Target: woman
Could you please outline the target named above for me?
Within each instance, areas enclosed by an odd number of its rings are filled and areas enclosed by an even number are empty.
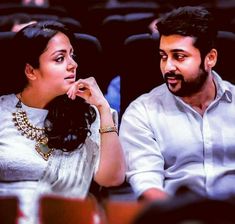
[[[19,71],[13,82],[18,84],[14,93],[0,97],[0,187],[0,194],[4,195],[15,194],[19,197],[25,223],[32,222],[30,207],[34,197],[42,193],[58,193],[72,197],[86,198],[92,178],[101,186],[115,186],[121,184],[124,179],[125,167],[122,149],[119,142],[116,128],[110,106],[98,87],[94,78],[76,79],[77,62],[75,60],[76,47],[74,37],[61,23],[47,21],[32,24],[19,31],[14,38],[14,47],[16,54],[14,68]]]

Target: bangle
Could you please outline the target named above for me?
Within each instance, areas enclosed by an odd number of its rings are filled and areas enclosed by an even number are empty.
[[[99,131],[101,134],[103,133],[116,132],[118,135],[118,130],[116,126],[108,126],[106,127],[100,128]]]

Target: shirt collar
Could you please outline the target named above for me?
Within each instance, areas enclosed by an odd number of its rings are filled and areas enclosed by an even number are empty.
[[[232,94],[228,86],[215,71],[212,71],[212,72],[214,79],[217,91],[217,95],[216,98],[221,98],[219,99],[224,100],[230,103],[232,102]]]
[[[217,93],[216,99],[224,100],[225,101],[229,103],[233,102],[232,101],[232,93],[227,84],[214,70],[212,70],[212,74],[214,79],[215,84]],[[172,93],[169,91],[170,94],[178,101],[182,102],[186,105],[187,105],[180,97],[176,96]]]

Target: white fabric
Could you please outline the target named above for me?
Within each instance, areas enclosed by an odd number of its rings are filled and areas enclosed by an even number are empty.
[[[38,197],[42,194],[46,194],[50,193],[57,194],[62,194],[71,197],[75,197],[84,198],[88,192],[91,180],[98,166],[99,158],[100,136],[99,132],[100,122],[99,114],[96,108],[97,118],[91,127],[92,135],[87,138],[83,147],[70,153],[59,150],[55,150],[47,162],[35,151],[35,141],[28,139],[20,134],[14,125],[12,119],[12,112],[16,111],[16,105],[18,101],[17,97],[13,94],[0,97],[0,158],[0,195],[15,195],[19,197],[20,201],[20,206],[22,210],[27,217],[20,220],[20,223],[36,223],[36,208]],[[23,109],[26,111],[30,123],[38,127],[43,127],[48,110],[32,108],[22,104]]]
[[[187,185],[188,187],[202,195],[214,198],[225,198],[235,194],[235,90],[235,86],[229,83],[224,81],[214,72],[214,77],[217,87],[217,97],[209,106],[204,113],[203,117],[191,107],[185,103],[179,98],[170,93],[165,84],[155,88],[150,92],[141,96],[131,103],[123,115],[120,130],[120,137],[128,165],[127,178],[138,197],[147,189],[156,187],[165,191],[172,195],[182,185]]]

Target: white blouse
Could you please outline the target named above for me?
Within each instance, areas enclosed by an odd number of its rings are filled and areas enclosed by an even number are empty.
[[[86,139],[84,146],[80,149],[67,153],[60,150],[54,150],[48,161],[44,160],[35,149],[35,141],[27,138],[20,133],[14,125],[12,113],[16,111],[16,105],[18,100],[14,93],[0,97],[0,158],[0,195],[16,195],[20,201],[20,207],[25,216],[19,223],[37,223],[31,220],[35,218],[37,208],[31,205],[33,204],[36,206],[38,198],[41,194],[49,193],[66,195],[72,197],[84,198],[87,194],[94,173],[98,166],[99,158],[99,153],[100,137],[98,132],[100,123],[99,114],[97,111],[97,120],[92,124],[91,129],[92,135]],[[38,127],[43,127],[48,111],[44,109],[32,108],[27,106],[22,103],[22,107],[26,112],[30,123]]]

